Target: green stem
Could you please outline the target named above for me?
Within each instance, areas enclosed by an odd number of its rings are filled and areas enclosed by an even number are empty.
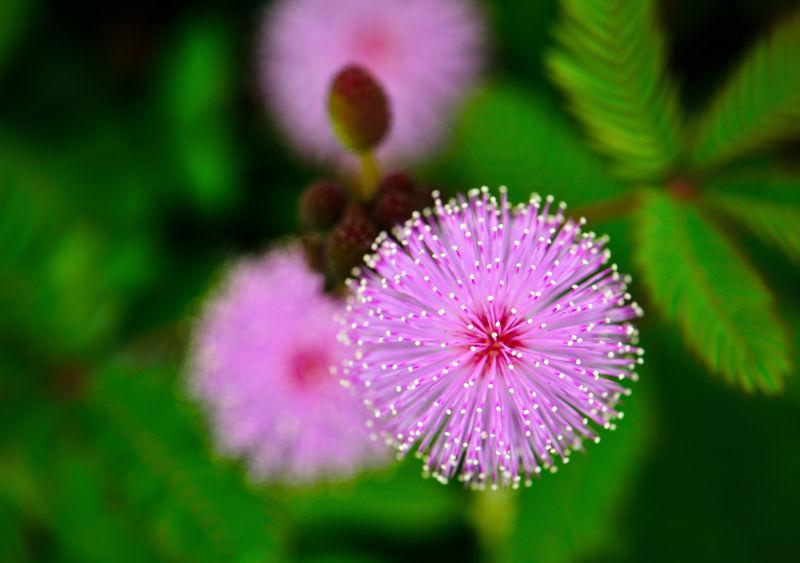
[[[380,178],[380,171],[375,157],[373,151],[366,151],[360,154],[361,173],[360,180],[361,197],[363,201],[370,201],[374,195],[376,189]]]
[[[517,500],[519,491],[511,490],[488,490],[471,492],[470,497],[469,518],[477,534],[482,550],[482,560],[487,563],[498,563],[511,560],[511,555],[509,551],[511,537],[514,531],[518,514]]]

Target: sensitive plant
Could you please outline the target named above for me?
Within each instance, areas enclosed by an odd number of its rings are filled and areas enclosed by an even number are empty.
[[[171,136],[193,149],[183,153],[185,171],[230,193],[245,194],[244,175],[229,174],[228,163],[264,171],[285,155],[244,150],[208,123],[232,125],[219,99],[238,100],[227,72],[234,48],[220,59],[227,32],[205,42],[207,29],[228,32],[231,20],[210,18],[206,26],[193,26],[169,69],[170,101],[162,111],[179,113],[178,120],[145,119],[145,104],[114,113],[109,88],[90,92],[100,101],[57,116],[59,136],[92,123],[93,134],[69,148],[70,172],[47,148],[17,144],[13,131],[28,119],[16,106],[26,97],[31,115],[40,115],[35,74],[14,72],[21,87],[5,89],[1,95],[14,115],[4,126],[0,220],[3,259],[1,392],[7,423],[1,450],[0,560],[26,559],[42,553],[73,560],[206,560],[312,558],[327,551],[380,550],[363,546],[365,537],[396,538],[404,552],[423,557],[442,545],[455,557],[471,558],[474,544],[460,533],[466,498],[488,542],[519,558],[561,561],[592,559],[629,547],[634,558],[654,539],[661,558],[687,550],[692,534],[675,543],[670,524],[706,526],[697,554],[709,549],[741,559],[754,547],[773,553],[794,539],[791,523],[797,492],[792,486],[798,460],[783,448],[797,431],[791,399],[746,398],[699,379],[701,371],[651,314],[643,326],[651,368],[625,405],[625,423],[587,456],[572,456],[568,470],[519,495],[470,495],[420,479],[414,462],[374,478],[368,475],[331,492],[293,493],[276,503],[272,487],[244,484],[235,466],[211,456],[197,409],[181,400],[185,389],[172,364],[183,332],[187,303],[197,297],[218,260],[215,242],[236,247],[285,228],[262,221],[235,232],[214,229],[182,205],[196,196],[167,172],[175,167],[163,139]],[[775,29],[751,48],[727,85],[712,96],[707,110],[685,114],[662,60],[669,54],[651,2],[627,2],[603,3],[564,2],[556,56],[549,64],[590,142],[579,144],[580,135],[553,106],[541,106],[535,96],[517,96],[511,105],[490,86],[491,113],[478,129],[479,150],[450,157],[466,173],[461,183],[427,172],[445,188],[509,181],[515,202],[535,188],[592,206],[578,210],[603,232],[605,219],[635,210],[635,238],[614,237],[614,257],[624,262],[631,246],[654,311],[673,317],[695,353],[714,369],[749,388],[779,389],[792,367],[784,324],[796,324],[789,268],[796,262],[800,220],[797,169],[790,166],[797,132],[797,18],[776,16]],[[408,201],[431,191],[407,174],[383,174],[366,195],[347,178],[336,178],[330,214],[304,224],[307,254],[332,268],[325,252],[335,229],[336,273],[326,273],[332,295],[367,250],[357,246],[429,203]],[[143,202],[144,193],[169,199],[211,243],[174,248],[165,238],[164,198]],[[276,186],[297,182],[283,162],[277,181],[262,189],[273,217],[295,202]],[[760,443],[760,462],[725,471],[742,443]],[[62,71],[86,72],[80,63],[92,50],[56,59]],[[521,116],[536,116],[523,139],[513,137]],[[720,509],[716,499],[736,488],[740,502]],[[602,201],[607,186],[636,195]],[[765,281],[755,274],[753,261],[776,269]],[[45,38],[23,49],[27,53],[44,55]],[[657,402],[647,403],[648,384],[658,384]],[[222,215],[210,198],[196,208]],[[774,306],[780,290],[785,291],[779,319]],[[131,123],[149,142],[125,132]],[[305,533],[316,539],[305,546],[295,540]],[[521,175],[515,157],[530,167]],[[506,116],[502,132],[490,129]],[[78,81],[78,92],[96,81]],[[105,147],[99,160],[92,143]],[[336,539],[324,534],[335,525]],[[755,249],[746,260],[742,248]]]
[[[343,321],[342,340],[353,349],[342,373],[344,382],[356,388],[373,414],[373,424],[402,454],[417,449],[428,471],[444,483],[455,476],[474,488],[517,487],[545,469],[555,470],[557,457],[568,463],[572,450],[581,450],[584,439],[600,440],[595,427],[614,428],[613,421],[622,417],[618,402],[629,391],[620,382],[635,378],[634,370],[644,351],[636,346],[637,331],[629,321],[642,313],[637,304],[629,302],[628,280],[611,265],[605,239],[583,229],[583,221],[565,220],[563,204],[553,209],[552,198],[533,196],[528,204],[511,207],[503,189],[499,201],[484,188],[445,204],[437,197],[435,206],[378,238],[360,276],[350,282],[352,292]]]
[[[309,269],[298,246],[274,249],[262,257],[240,261],[227,273],[219,288],[210,298],[195,328],[189,373],[192,392],[208,409],[218,447],[222,452],[244,458],[256,480],[306,482],[325,477],[348,476],[384,457],[386,451],[370,438],[360,404],[339,385],[335,370],[345,357],[337,341],[337,326],[334,319],[342,305],[322,293],[323,278]]]
[[[345,363],[342,382],[380,419],[390,413],[395,420],[378,422],[378,431],[403,454],[417,444],[429,456],[424,469],[444,482],[456,475],[475,488],[516,486],[554,464],[555,456],[568,461],[571,450],[582,448],[583,438],[599,439],[592,425],[609,427],[620,414],[615,408],[625,390],[617,381],[630,377],[641,349],[635,347],[636,329],[627,322],[639,312],[638,305],[628,305],[627,284],[614,269],[601,269],[610,256],[593,234],[582,235],[580,227],[560,213],[550,216],[550,199],[539,214],[539,199],[511,211],[504,192],[500,204],[483,192],[444,206],[434,191],[436,224],[422,223],[415,208],[415,181],[405,173],[382,174],[374,155],[390,142],[392,128],[404,118],[392,115],[393,93],[365,67],[348,63],[327,79],[327,122],[340,146],[360,158],[361,176],[314,182],[301,196],[299,211],[302,224],[311,231],[304,238],[307,264],[327,274],[328,288],[333,294],[370,244],[378,253],[363,259],[383,276],[371,289],[365,283],[356,288],[358,299],[348,304],[350,331],[343,334],[356,344],[355,358]],[[441,274],[447,287],[432,286],[435,300],[448,290],[450,299],[462,302],[456,314],[439,307],[437,318],[399,332],[397,347],[391,325],[415,316],[404,308],[418,306],[424,319],[433,307],[426,284]],[[282,423],[268,418],[258,428],[226,399],[222,429],[243,426],[261,442],[271,443],[271,434],[281,435]],[[249,371],[233,384],[225,373],[236,363],[228,361],[213,369],[234,395],[250,396],[245,383],[253,377]],[[224,306],[230,316],[247,315],[255,326],[259,321],[236,298]],[[426,272],[425,283],[402,285],[411,264]],[[431,358],[419,357],[419,346],[430,347],[433,333],[442,339]],[[395,399],[385,405],[387,388],[409,393],[396,398],[409,412],[397,412]],[[442,266],[448,252],[428,254],[450,246],[460,260]],[[413,257],[404,261],[395,256],[398,245],[410,246]],[[217,381],[203,392],[206,399],[220,396]],[[207,341],[194,351],[202,360],[213,348]],[[405,221],[412,212],[414,218],[388,236],[387,230]],[[322,364],[335,371],[334,357],[322,357]],[[270,348],[256,346],[252,357],[270,353]],[[353,408],[349,415],[367,417],[367,409]],[[242,439],[228,434],[221,442],[229,445]],[[305,365],[290,368],[295,374],[309,367]],[[457,242],[468,246],[462,258]],[[240,345],[240,338],[227,336],[226,340]],[[478,290],[465,289],[463,283],[480,286]],[[459,334],[467,326],[476,334]],[[466,393],[452,393],[463,384]],[[362,312],[353,303],[367,304]],[[386,276],[396,285],[387,288]]]
[[[597,13],[569,3],[556,34],[561,46],[547,60],[554,77],[572,98],[574,112],[585,123],[597,149],[613,162],[612,172],[637,186],[664,180],[668,188],[666,197],[655,190],[642,190],[617,208],[646,214],[648,207],[658,207],[657,218],[642,219],[637,256],[643,267],[645,282],[656,288],[655,304],[679,313],[683,330],[693,336],[689,343],[711,366],[748,387],[777,388],[788,367],[788,346],[783,334],[764,334],[743,322],[749,313],[772,314],[769,296],[758,279],[748,279],[749,271],[737,254],[726,249],[725,235],[706,225],[694,209],[682,208],[697,197],[699,172],[693,172],[682,145],[683,126],[676,92],[663,68],[664,46],[650,5],[623,6],[628,16],[623,23],[601,9]],[[444,373],[457,372],[439,385],[440,373],[427,380],[397,381],[401,367],[413,374],[420,366],[408,358],[374,363],[363,357],[386,344],[386,333],[371,339],[355,334],[371,321],[350,319],[349,343],[356,342],[356,358],[348,364],[346,382],[357,382],[356,389],[379,420],[382,434],[403,452],[417,446],[428,457],[426,468],[444,480],[456,475],[474,486],[515,484],[543,467],[551,467],[554,452],[567,459],[571,447],[580,447],[582,437],[594,437],[588,423],[578,427],[571,418],[550,430],[540,421],[542,435],[530,430],[530,441],[514,439],[519,419],[502,431],[491,417],[462,434],[474,416],[470,409],[485,409],[474,397],[457,409],[430,398],[431,392],[412,393],[422,381],[439,388],[452,378],[463,377],[466,388],[490,378],[475,376],[489,370],[477,360],[464,369],[456,358]],[[327,117],[338,144],[361,158],[362,176],[347,189],[332,181],[317,182],[304,193],[300,210],[307,229],[331,229],[330,236],[314,231],[304,237],[307,262],[328,275],[329,288],[335,288],[381,229],[389,229],[414,209],[407,189],[405,207],[383,226],[376,220],[377,196],[384,186],[395,187],[398,176],[382,176],[373,156],[388,144],[395,121],[392,91],[366,67],[351,64],[329,72],[327,96]],[[595,64],[596,49],[583,40],[598,32],[612,46],[629,41],[639,47],[632,56],[609,57]],[[398,241],[382,232],[372,249],[385,258],[409,243],[402,231],[394,231]],[[721,260],[736,282],[711,284],[703,280],[704,268]],[[404,415],[386,395],[387,388],[426,398],[416,403],[404,395],[395,400],[412,407]],[[629,362],[635,331],[628,325],[625,338],[614,343],[625,348],[618,362]],[[515,302],[485,316],[501,326],[510,321],[507,311],[520,309]],[[609,401],[601,407],[613,417],[615,404],[623,390],[602,389]],[[361,304],[378,300],[377,294],[364,297],[366,276],[355,288]],[[366,317],[387,315],[381,305],[367,305]],[[736,300],[716,297],[743,286],[746,292]],[[408,334],[397,336],[403,342],[421,346],[425,339]],[[404,305],[420,299],[418,286],[399,301]],[[478,201],[473,198],[447,208],[451,214]],[[638,82],[628,85],[626,64],[636,69]],[[581,384],[581,390],[593,406],[596,392]],[[684,272],[673,273],[674,257],[687,266]],[[572,410],[582,416],[593,409],[578,403]],[[473,342],[466,349],[480,358],[480,346]],[[672,244],[663,244],[663,233],[674,232]],[[375,269],[382,262],[366,255],[367,264]],[[624,25],[626,34],[614,35],[614,26]],[[467,452],[445,451],[460,444]],[[703,247],[695,244],[696,233],[701,232]],[[622,116],[612,115],[620,107],[627,108]],[[407,275],[402,267],[392,280]],[[513,371],[514,362],[507,362],[504,371]],[[438,202],[435,213],[441,217],[443,207]],[[376,395],[389,404],[376,405]],[[656,263],[642,264],[641,255]],[[691,291],[692,280],[703,286]],[[663,225],[669,219],[683,225]],[[555,446],[563,439],[572,446]],[[384,291],[388,275],[381,274]],[[490,287],[486,299],[496,298]],[[524,344],[527,339],[513,339],[515,344]],[[453,274],[460,283],[463,271]],[[471,305],[461,303],[463,314]],[[498,213],[505,213],[505,198]],[[441,244],[436,232],[433,245]],[[413,186],[413,180],[399,183]],[[563,231],[572,231],[572,222]]]

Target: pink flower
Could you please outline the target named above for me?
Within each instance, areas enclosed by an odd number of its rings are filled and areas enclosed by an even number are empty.
[[[394,232],[397,239],[382,235],[374,246],[376,251],[357,280],[350,282],[352,293],[344,318],[343,340],[353,348],[342,375],[362,392],[373,412],[377,430],[402,453],[415,449],[425,458],[425,469],[444,482],[456,475],[474,488],[515,486],[548,468],[553,469],[556,458],[564,460],[587,439],[599,440],[596,427],[614,428],[620,397],[629,393],[620,382],[635,377],[634,368],[644,351],[635,346],[637,331],[628,321],[642,313],[626,291],[628,280],[607,264],[610,254],[604,247],[606,240],[582,231],[581,224],[564,218],[563,205],[553,212],[550,198],[532,197],[530,204],[511,209],[503,192],[499,203],[484,187],[445,205],[437,198],[434,211],[418,214]]]
[[[326,112],[328,90],[334,75],[348,64],[361,65],[374,75],[387,92],[392,116],[392,128],[378,155],[391,163],[412,159],[425,154],[442,138],[448,118],[475,79],[482,57],[483,32],[480,19],[469,0],[282,0],[267,13],[261,47],[262,86],[276,119],[298,150],[318,160],[342,161],[344,153],[334,137]]]
[[[371,440],[366,425],[364,408],[340,383],[330,370],[343,360],[343,350],[337,339],[338,327],[333,317],[342,310],[342,305],[322,293],[322,278],[308,269],[299,249],[291,247],[275,250],[260,258],[242,261],[233,267],[206,306],[194,333],[191,384],[196,396],[208,407],[220,449],[229,454],[245,457],[254,475],[259,478],[305,481],[324,476],[343,476],[381,458],[382,447]]]

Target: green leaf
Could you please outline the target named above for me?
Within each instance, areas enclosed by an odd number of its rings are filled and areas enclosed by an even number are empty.
[[[704,194],[704,201],[747,228],[767,245],[777,248],[796,263],[800,265],[800,178],[795,177],[753,176],[717,180],[708,187],[712,188]]]
[[[755,271],[744,260],[726,237],[693,207],[674,201],[665,193],[652,191],[644,193],[644,202],[637,218],[635,258],[653,302],[668,318],[677,322],[688,345],[713,372],[723,375],[729,383],[736,383],[748,391],[758,388],[767,393],[783,389],[783,379],[792,369],[788,337],[774,310],[775,304],[771,295]]]
[[[800,10],[778,23],[772,33],[757,42],[733,75],[713,99],[704,113],[696,120],[694,140],[690,147],[691,156],[695,163],[705,167],[719,164],[745,154],[755,152],[768,147],[773,143],[800,132],[800,65],[797,60],[797,54],[800,50]]]
[[[156,365],[138,365],[130,360],[119,359],[100,372],[89,403],[95,417],[90,426],[96,431],[96,450],[104,452],[108,464],[122,484],[124,495],[120,500],[133,519],[145,522],[149,541],[170,560],[214,561],[271,561],[279,558],[274,519],[267,502],[247,486],[239,472],[222,466],[213,461],[186,405],[173,390],[174,369]]]
[[[180,168],[181,182],[185,186],[187,199],[200,211],[207,213],[218,212],[218,208],[229,206],[237,195],[240,173],[234,135],[230,125],[230,114],[233,101],[236,62],[230,30],[222,18],[198,17],[188,22],[169,55],[164,74],[164,104],[167,115],[167,139],[174,157]]]
[[[638,181],[657,180],[668,174],[679,153],[682,124],[676,90],[667,74],[665,41],[656,19],[654,0],[562,0],[562,18],[555,31],[559,47],[549,54],[546,61],[553,79],[563,90],[569,99],[572,110],[586,128],[597,150],[611,158],[615,171],[621,178]]]
[[[20,562],[30,560],[30,556],[27,552],[23,536],[22,523],[19,512],[16,507],[6,496],[1,490],[0,493],[0,560],[8,562]]]
[[[518,498],[509,498],[511,502],[517,501],[516,527],[508,541],[506,554],[509,560],[554,563],[562,563],[584,560],[601,550],[613,549],[623,536],[620,520],[622,510],[632,495],[631,485],[639,474],[640,465],[646,456],[654,422],[650,414],[652,401],[647,371],[640,370],[642,377],[641,382],[633,386],[633,394],[625,400],[625,417],[615,431],[602,433],[601,443],[588,445],[586,452],[572,455],[570,463],[561,467],[556,474],[544,476],[527,489],[516,491]],[[500,518],[496,515],[486,525],[490,526]],[[513,503],[508,508],[514,510]]]
[[[552,194],[572,206],[600,200],[623,193],[625,188],[606,174],[602,160],[584,147],[579,136],[570,123],[544,98],[506,84],[499,83],[488,86],[471,99],[457,124],[453,144],[443,159],[444,167],[442,173],[452,184],[462,188],[475,187],[483,184],[491,186],[507,185],[511,201],[526,201],[532,191]]]
[[[39,3],[35,0],[3,0],[0,4],[0,73],[12,56],[17,45],[40,8]]]
[[[92,455],[73,446],[72,452],[63,451],[53,471],[55,482],[54,504],[57,508],[53,530],[61,557],[69,561],[91,563],[95,562],[122,561],[137,563],[155,562],[159,560],[149,547],[141,541],[141,527],[136,520],[126,518],[127,514],[118,507],[108,474],[92,462]]]
[[[305,527],[323,527],[343,523],[362,528],[380,528],[415,535],[446,529],[459,519],[462,508],[461,498],[457,489],[446,487],[432,479],[422,478],[421,461],[409,458],[398,465],[393,464],[391,455],[387,461],[388,469],[359,476],[358,480],[350,483],[322,486],[305,491],[294,491],[288,504],[289,512],[296,523]]]
[[[111,336],[118,320],[119,301],[102,279],[108,250],[99,232],[86,222],[72,209],[55,179],[38,159],[38,154],[0,136],[0,321],[0,338],[15,343],[19,350],[35,349],[38,356],[53,355],[87,355],[104,345]]]

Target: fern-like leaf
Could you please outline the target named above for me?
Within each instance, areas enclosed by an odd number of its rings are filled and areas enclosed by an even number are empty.
[[[690,148],[691,158],[701,166],[713,166],[747,153],[756,152],[779,140],[800,132],[800,65],[796,59],[800,49],[800,9],[780,23],[770,35],[756,43],[737,70],[712,101],[707,110],[696,120],[694,140]]]
[[[586,127],[597,149],[612,159],[616,173],[625,179],[640,181],[660,179],[667,174],[677,158],[680,149],[681,121],[676,90],[667,74],[665,66],[665,42],[657,21],[653,0],[564,0],[562,19],[555,33],[560,47],[548,56],[547,63],[553,79],[565,92],[576,115]]]
[[[185,404],[179,401],[172,387],[174,371],[159,365],[139,366],[122,358],[100,372],[90,402],[95,431],[95,451],[102,451],[124,491],[120,502],[133,520],[146,522],[149,541],[169,560],[216,561],[264,561],[279,558],[273,522],[266,501],[251,490],[236,473],[213,462]]]
[[[796,263],[800,265],[800,177],[759,177],[755,176],[723,179],[714,182],[704,196],[704,201],[748,229],[766,245],[777,248]]]
[[[774,311],[774,304],[771,295],[756,273],[740,256],[728,240],[693,207],[681,205],[662,192],[647,192],[637,220],[637,244],[635,258],[654,303],[668,318],[676,320],[689,346],[711,370],[749,391],[758,388],[768,393],[781,390],[784,377],[792,368],[788,338]]]

